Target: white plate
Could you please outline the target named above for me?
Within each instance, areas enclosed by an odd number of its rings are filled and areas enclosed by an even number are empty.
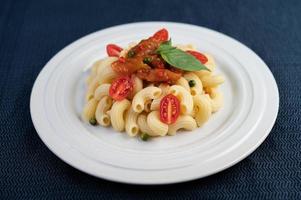
[[[269,133],[277,117],[279,99],[277,86],[272,74],[264,62],[251,50],[237,41],[227,36],[209,29],[192,25],[166,22],[144,22],[117,26],[99,31],[79,39],[62,50],[49,61],[39,75],[32,90],[30,106],[33,123],[40,137],[50,150],[67,163],[80,170],[97,177],[120,182],[140,184],[160,184],[180,182],[204,177],[230,167],[250,154],[262,143]],[[226,80],[221,89],[225,97],[224,107],[220,111],[213,115],[205,126],[192,132],[183,132],[171,137],[156,138],[145,142],[114,131],[110,128],[94,127],[84,124],[79,117],[84,101],[85,86],[84,81],[87,72],[86,68],[95,60],[106,56],[105,47],[107,43],[115,43],[121,46],[127,46],[129,42],[137,41],[147,37],[162,27],[167,28],[174,44],[195,44],[200,51],[212,54],[217,62],[217,72],[223,74]]]

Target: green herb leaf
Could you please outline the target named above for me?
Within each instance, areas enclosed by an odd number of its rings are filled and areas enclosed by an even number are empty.
[[[169,42],[162,43],[156,51],[156,52],[160,54],[161,56],[166,62],[174,67],[187,71],[193,71],[206,70],[211,71],[193,56],[191,54],[187,53],[186,52],[171,46],[171,40],[167,41]]]
[[[174,47],[172,47],[171,44],[171,39],[166,42],[163,42],[156,51],[158,53],[160,53],[164,51],[168,51],[176,48]]]

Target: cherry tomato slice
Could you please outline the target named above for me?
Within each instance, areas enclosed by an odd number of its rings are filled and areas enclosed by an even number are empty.
[[[108,44],[106,47],[106,49],[108,56],[113,57],[118,57],[120,53],[123,49],[120,47],[114,44]]]
[[[168,31],[164,28],[162,29],[161,29],[154,34],[153,37],[155,39],[159,41],[167,41],[168,39]]]
[[[169,94],[162,98],[162,99],[160,103],[160,119],[163,123],[168,124],[172,124],[176,121],[179,116],[180,112],[180,103],[179,99],[175,96],[171,94]]]
[[[133,82],[130,76],[121,76],[113,81],[111,85],[109,90],[109,94],[114,100],[119,101],[124,99],[132,92],[133,88]]]
[[[199,52],[195,51],[187,50],[189,51],[185,51],[188,53],[192,55],[196,58],[203,64],[205,64],[208,60],[208,58],[203,54]]]

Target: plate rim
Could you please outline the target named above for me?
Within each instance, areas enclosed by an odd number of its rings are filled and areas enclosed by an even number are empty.
[[[44,66],[39,73],[33,85],[30,98],[30,110],[32,121],[34,125],[36,131],[43,142],[48,148],[50,150],[59,158],[73,167],[81,171],[91,175],[95,177],[102,178],[107,180],[125,183],[149,185],[150,184],[168,184],[175,183],[184,182],[197,179],[206,177],[224,170],[234,165],[239,162],[245,158],[257,149],[263,142],[269,134],[274,125],[276,121],[279,110],[279,93],[277,84],[275,79],[270,69],[262,59],[252,50],[244,44],[233,38],[223,33],[201,26],[191,24],[174,22],[162,21],[146,21],[144,22],[138,22],[116,25],[96,31],[86,35],[82,36],[66,46],[55,54]],[[41,77],[45,71],[46,68],[53,59],[63,55],[61,55],[65,50],[70,48],[74,46],[78,41],[84,38],[91,37],[96,34],[100,32],[105,31],[112,29],[136,25],[140,25],[144,24],[153,25],[166,24],[170,24],[183,26],[188,26],[194,28],[200,28],[204,29],[208,31],[217,33],[229,39],[238,43],[244,47],[248,49],[248,51],[256,56],[262,63],[266,68],[268,72],[268,76],[273,79],[271,84],[274,90],[276,98],[275,101],[275,108],[276,112],[273,116],[267,129],[264,133],[262,137],[257,141],[256,145],[254,145],[240,156],[235,159],[235,161],[225,164],[221,167],[216,169],[204,176],[198,176],[196,175],[192,178],[178,178],[178,180],[168,180],[160,182],[144,181],[137,182],[139,181],[126,180],[110,176],[101,176],[94,174],[81,166],[76,165],[62,155],[55,147],[50,145],[42,135],[38,129],[39,125],[40,126],[38,121],[35,117],[34,110],[35,92]]]

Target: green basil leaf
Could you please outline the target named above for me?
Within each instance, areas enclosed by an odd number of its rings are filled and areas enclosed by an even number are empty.
[[[206,70],[210,70],[205,66],[198,60],[193,56],[179,49],[172,49],[170,50],[164,51],[160,51],[161,56],[166,62],[174,67],[187,71],[193,71]]]
[[[156,51],[156,52],[160,54],[161,56],[166,62],[174,67],[187,71],[193,71],[206,70],[210,71],[209,69],[193,56],[190,54],[186,52],[171,46],[171,40],[168,41],[164,43],[162,43]]]
[[[175,49],[175,47],[173,47],[169,44],[167,44],[163,43],[163,45],[162,43],[156,51],[158,53],[164,52],[165,51],[169,51],[173,49]]]

